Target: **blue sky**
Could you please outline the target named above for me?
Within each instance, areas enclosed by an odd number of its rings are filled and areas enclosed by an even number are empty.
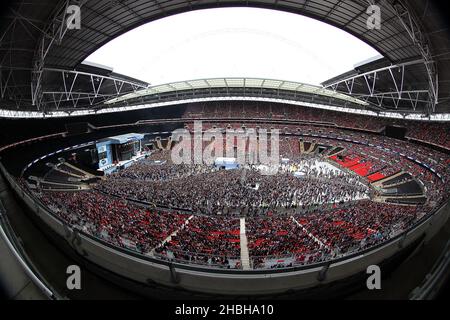
[[[317,85],[330,78],[353,68],[355,64],[378,55],[377,51],[353,36],[339,29],[312,19],[289,13],[265,9],[245,8],[224,8],[194,11],[169,17],[152,22],[135,29],[113,40],[89,56],[86,60],[111,67],[117,72],[149,82],[153,85],[191,79],[218,77],[258,77],[296,81]]]

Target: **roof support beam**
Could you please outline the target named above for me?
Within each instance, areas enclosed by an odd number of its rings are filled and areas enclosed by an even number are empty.
[[[121,95],[134,92],[138,89],[144,89],[146,86],[138,82],[113,77],[72,70],[68,70],[51,68],[45,68],[41,71],[46,74],[60,74],[62,81],[63,91],[54,91],[56,90],[47,91],[43,90],[40,96],[42,100],[39,102],[46,105],[53,104],[59,110],[62,100],[71,101],[75,109],[78,105],[79,101],[88,100],[89,107],[103,102],[110,99],[115,98]],[[109,89],[101,90],[105,87],[112,87],[114,90]],[[60,78],[57,75],[56,79]]]
[[[429,101],[430,113],[434,113],[439,100],[439,87],[436,62],[434,62],[429,44],[429,40],[424,32],[422,31],[417,19],[404,0],[387,0],[400,22],[406,30],[415,46],[416,46],[421,54],[427,72],[429,87]]]
[[[11,78],[12,70],[11,71],[10,69],[5,78],[5,80],[3,80],[3,71],[4,70],[0,69],[0,93],[1,99],[4,99],[4,97],[6,90],[7,89],[10,78]]]
[[[56,43],[60,43],[69,28],[67,20],[67,10],[72,1],[68,0],[64,0],[56,10],[49,24],[43,32],[43,34],[38,43],[38,46],[35,53],[33,64],[33,69],[31,83],[31,95],[32,105],[36,105],[39,110],[42,96],[42,76],[46,57],[52,46]],[[80,8],[88,1],[86,0],[79,0],[77,4]]]
[[[407,91],[404,90],[404,80],[406,69],[406,67],[410,66],[423,64],[424,60],[417,60],[409,62],[389,66],[373,70],[360,74],[349,77],[324,85],[324,88],[330,88],[335,91],[350,95],[359,98],[377,98],[377,104],[379,107],[385,98],[392,98],[396,107],[398,107],[400,100],[405,100],[404,93],[419,93],[426,96],[425,99],[416,101],[416,102],[429,103],[429,90],[417,89],[411,89]],[[395,92],[385,92],[380,88],[380,84],[377,88],[377,80],[381,75],[385,75],[392,80],[393,85],[395,89]],[[361,80],[365,85],[367,90],[366,93],[354,93],[354,84],[356,80]],[[400,74],[401,79],[397,79],[394,73],[398,71]],[[417,103],[414,106],[415,109],[417,107]]]

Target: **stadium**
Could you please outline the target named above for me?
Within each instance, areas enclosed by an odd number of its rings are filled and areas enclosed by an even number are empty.
[[[450,120],[449,28],[437,3],[426,1],[307,0],[303,1],[111,1],[68,1],[29,3],[14,0],[2,9],[0,24],[0,167],[1,173],[0,214],[1,252],[5,259],[0,264],[0,281],[8,299],[198,298],[202,299],[263,298],[435,299],[444,289],[449,276]],[[346,32],[380,53],[377,57],[355,65],[353,69],[324,80],[320,85],[268,77],[209,77],[171,81],[155,85],[85,59],[115,39],[143,25],[183,13],[228,7],[251,7],[311,18]],[[74,290],[67,285],[68,266],[81,268],[83,290]],[[369,266],[382,270],[382,290],[368,289]],[[381,11],[381,28],[368,28],[368,6],[376,5]],[[82,12],[81,28],[72,27],[70,5]]]

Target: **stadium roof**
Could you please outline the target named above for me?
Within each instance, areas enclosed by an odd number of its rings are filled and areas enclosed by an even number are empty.
[[[144,87],[133,81],[116,80],[115,75],[108,77],[111,92],[101,95],[104,79],[86,75],[84,84],[78,89],[70,85],[73,80],[81,81],[73,72],[94,51],[116,37],[142,24],[175,14],[200,9],[237,6],[258,7],[286,11],[314,18],[344,30],[372,46],[384,56],[388,65],[398,67],[409,61],[421,61],[422,67],[405,77],[401,84],[393,85],[398,96],[396,103],[381,102],[384,111],[399,111],[399,100],[408,99],[413,102],[401,106],[403,113],[414,112],[437,113],[450,111],[450,67],[447,62],[450,45],[447,26],[441,18],[438,10],[428,1],[381,0],[376,3],[381,9],[382,25],[380,29],[368,29],[367,22],[369,16],[367,12],[369,0],[252,0],[247,1],[227,0],[115,0],[78,0],[82,15],[81,30],[69,30],[66,25],[68,0],[54,1],[46,0],[25,2],[17,0],[11,3],[9,10],[1,13],[0,20],[0,109],[41,112],[69,109],[85,109],[100,105],[111,98],[111,94],[121,95],[126,92],[117,89],[126,86],[134,90]],[[373,98],[375,92],[378,96],[390,93],[384,90],[393,89],[386,84],[369,91],[372,99],[363,96],[370,104],[377,105]],[[341,87],[348,79],[340,78],[341,84],[331,89],[353,94]],[[72,104],[61,104],[62,100],[72,102]],[[403,91],[413,94],[410,99]],[[60,74],[54,76],[47,75],[55,72]],[[414,98],[419,91],[420,97]],[[369,82],[368,89],[373,86]]]
[[[321,96],[328,97],[363,106],[368,106],[368,103],[344,94],[321,87],[296,82],[270,79],[252,78],[212,78],[210,79],[203,79],[183,81],[154,86],[118,97],[105,102],[105,104],[118,103],[124,101],[132,100],[137,98],[171,92],[190,91],[199,89],[228,88],[250,88],[263,90],[266,89],[273,89],[283,91],[290,91],[296,93],[302,93]]]

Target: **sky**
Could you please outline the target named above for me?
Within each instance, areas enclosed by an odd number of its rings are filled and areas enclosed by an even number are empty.
[[[326,80],[353,69],[354,65],[378,55],[377,51],[357,38],[337,28],[313,19],[294,14],[266,9],[246,8],[222,8],[193,11],[172,16],[148,23],[130,31],[114,39],[89,56],[86,60],[113,68],[115,72],[146,81],[153,85],[186,80],[220,77],[250,77],[288,80],[317,85]]]

